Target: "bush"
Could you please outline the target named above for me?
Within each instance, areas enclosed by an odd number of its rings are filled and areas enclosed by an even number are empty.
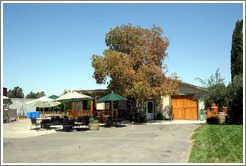
[[[89,119],[89,120],[91,124],[97,124],[98,122],[98,120],[97,120],[92,117]]]
[[[147,121],[147,119],[145,115],[141,114],[139,116],[139,122],[142,123],[146,123]]]
[[[160,112],[157,114],[157,120],[164,120],[165,119],[163,114]]]
[[[134,114],[130,114],[129,117],[129,122],[133,122],[135,118]]]
[[[147,121],[146,116],[144,114],[137,112],[135,114],[131,114],[129,117],[129,121],[131,122],[146,123]]]
[[[210,117],[206,119],[208,125],[209,124],[219,124],[220,122],[219,118],[217,117]]]
[[[235,76],[231,84],[229,84],[227,88],[228,92],[228,100],[229,98],[228,105],[228,115],[226,119],[226,123],[231,124],[243,124],[243,79],[242,75],[239,75]]]

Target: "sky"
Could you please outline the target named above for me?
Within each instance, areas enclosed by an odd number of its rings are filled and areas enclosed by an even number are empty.
[[[3,3],[3,55],[2,53],[3,63],[2,70],[3,76],[2,85],[10,90],[17,86],[22,88],[25,96],[32,91],[34,93],[44,91],[46,96],[55,95],[61,95],[64,90],[76,90],[105,89],[108,85],[98,85],[92,76],[94,71],[91,65],[91,56],[95,54],[100,56],[107,47],[105,43],[105,36],[109,31],[117,26],[130,23],[134,26],[140,26],[143,28],[152,28],[154,25],[163,29],[163,37],[169,38],[170,44],[167,50],[168,57],[164,62],[168,68],[168,77],[173,73],[177,73],[178,77],[184,82],[198,86],[202,84],[194,78],[198,77],[204,79],[209,78],[218,68],[227,85],[231,81],[230,66],[230,58],[232,35],[237,20],[243,19],[243,3]]]

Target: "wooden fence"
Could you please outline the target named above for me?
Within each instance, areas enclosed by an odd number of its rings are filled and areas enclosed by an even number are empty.
[[[129,115],[129,111],[125,110],[115,110],[114,109],[113,114],[111,110],[93,110],[92,113],[94,118],[98,120],[99,120],[100,123],[106,123],[107,121],[107,117],[113,117],[113,120],[116,122],[128,119]],[[72,117],[77,118],[80,116],[85,116],[86,114],[90,114],[90,110],[69,110],[68,113],[68,115],[72,115]]]
[[[211,104],[211,109],[207,109],[206,112],[207,112],[207,116],[206,116],[207,118],[214,117],[218,117],[221,121],[222,122],[226,121],[225,120],[225,116],[227,115],[227,107],[224,107],[222,111],[223,112],[219,112],[218,106],[215,104]]]

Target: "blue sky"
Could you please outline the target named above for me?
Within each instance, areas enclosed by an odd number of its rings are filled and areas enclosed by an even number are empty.
[[[141,3],[65,3],[61,4],[57,3],[4,3],[3,9],[3,86],[11,90],[16,86],[21,87],[26,95],[32,91],[37,92],[44,91],[47,96],[54,95],[60,95],[64,90],[93,89],[97,89],[106,88],[106,85],[97,85],[95,80],[92,78],[93,72],[90,59],[93,54],[102,55],[103,50],[107,49],[105,42],[105,35],[110,29],[123,24],[131,23],[135,26],[140,26],[144,28],[151,28],[154,24],[164,30],[164,35],[170,40],[170,44],[167,50],[169,57],[164,63],[167,64],[169,70],[168,75],[175,72],[179,76],[182,81],[199,86],[202,85],[194,78],[199,77],[204,79],[215,73],[216,69],[220,68],[221,75],[225,78],[226,85],[230,82],[230,56],[232,35],[236,21],[243,19],[243,3],[233,3]]]

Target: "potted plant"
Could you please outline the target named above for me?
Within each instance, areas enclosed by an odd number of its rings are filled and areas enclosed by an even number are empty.
[[[89,130],[99,130],[99,125],[98,120],[97,120],[92,117],[89,119],[90,124],[89,122]]]

